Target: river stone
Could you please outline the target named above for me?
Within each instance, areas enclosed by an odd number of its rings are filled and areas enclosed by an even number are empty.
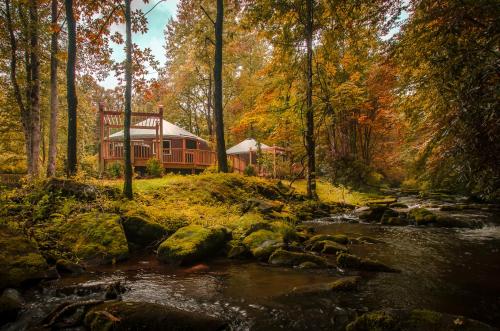
[[[292,252],[281,249],[277,249],[269,258],[268,263],[272,265],[289,266],[289,267],[298,266],[305,262],[311,262],[321,267],[327,267],[328,263],[325,258],[308,253]]]
[[[160,240],[166,236],[167,231],[164,227],[159,224],[153,222],[142,217],[138,215],[125,216],[127,217],[122,218],[122,226],[123,226],[129,247],[132,246],[131,248],[146,248],[152,245],[157,244]]]
[[[357,256],[350,254],[345,253],[341,253],[337,255],[337,265],[342,268],[347,268],[359,270],[375,271],[388,272],[399,272],[395,269],[390,267],[383,264],[379,262],[368,259],[363,259]]]
[[[483,224],[481,221],[469,220],[468,221],[454,218],[450,216],[437,214],[427,209],[423,208],[414,208],[409,211],[408,217],[414,221],[416,225],[423,226],[430,226],[450,228],[456,227],[461,228],[480,228]]]
[[[356,210],[355,211],[360,219],[363,220],[367,222],[380,222],[381,219],[384,213],[389,209],[387,206],[383,205],[372,205],[374,206],[370,206],[367,208],[360,208]]]
[[[492,331],[496,329],[482,322],[455,315],[445,314],[433,311],[417,309],[413,310],[402,310],[387,309],[383,310],[366,313],[357,318],[346,327],[346,331],[372,331],[376,330],[393,331],[401,331],[405,330],[420,331],[426,331],[430,330],[437,331],[450,331],[454,330],[469,331]]]
[[[183,265],[194,263],[219,252],[224,246],[228,235],[226,229],[219,226],[207,228],[200,225],[189,225],[178,230],[171,236],[160,244],[157,252],[157,256],[160,261],[172,264]]]
[[[13,289],[5,289],[0,299],[0,326],[6,323],[11,322],[16,320],[19,313],[23,305],[23,300],[20,294],[17,290]]]
[[[84,273],[86,269],[82,266],[78,264],[65,259],[60,259],[56,261],[56,269],[58,273],[63,274],[70,274],[79,275]]]
[[[405,204],[400,202],[396,202],[389,205],[390,208],[396,208],[407,209],[408,207],[409,206]]]
[[[332,282],[308,285],[299,287],[294,287],[288,295],[297,296],[317,296],[331,293],[337,291],[351,291],[356,289],[358,285],[362,278],[358,276],[350,276],[341,278]]]
[[[329,241],[323,241],[323,248],[321,249],[321,253],[326,254],[336,254],[340,252],[348,252],[348,249],[344,246],[335,242]]]
[[[249,249],[253,256],[259,259],[266,259],[276,250],[284,246],[283,236],[279,233],[267,230],[262,229],[252,233],[243,240],[243,244]]]
[[[331,235],[329,234],[323,234],[319,235],[316,235],[312,237],[303,244],[309,249],[312,249],[313,245],[317,242],[324,241],[330,241],[345,245],[349,243],[349,238],[346,236],[342,234]]]
[[[381,224],[385,225],[398,226],[405,226],[409,224],[408,220],[399,216],[395,216],[397,217],[383,217],[381,221]]]
[[[22,234],[16,231],[10,229],[6,226],[0,224],[0,290],[9,287],[18,287],[29,281],[39,280],[47,277],[49,268],[45,260],[40,253],[36,245]]]
[[[129,302],[117,301],[100,304],[94,307],[86,314],[84,321],[85,326],[92,331],[119,331],[142,330],[171,331],[190,330],[209,331],[228,330],[227,322],[219,318],[213,317],[197,312],[190,312],[171,307],[145,302]]]

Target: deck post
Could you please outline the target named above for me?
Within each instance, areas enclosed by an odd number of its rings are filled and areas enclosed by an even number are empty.
[[[104,163],[105,151],[104,146],[105,148],[104,139],[104,105],[102,101],[100,101],[98,106],[99,114],[99,140],[100,138],[99,145],[99,170],[101,175],[102,175],[105,169],[104,168]]]
[[[159,159],[163,167],[163,118],[164,106],[160,104],[159,107],[159,125],[160,135],[158,145],[159,148],[158,149]]]

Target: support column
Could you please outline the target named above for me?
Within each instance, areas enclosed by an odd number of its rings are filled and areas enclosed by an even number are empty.
[[[163,117],[164,107],[163,105],[159,105],[159,136],[158,149],[159,159],[163,167]]]

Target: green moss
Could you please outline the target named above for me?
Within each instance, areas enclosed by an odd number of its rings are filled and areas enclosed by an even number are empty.
[[[308,253],[292,252],[281,249],[278,249],[272,253],[268,260],[269,264],[275,265],[288,266],[297,266],[305,262],[310,262],[314,263],[319,266],[324,267],[328,266],[327,260],[319,256]]]
[[[12,230],[4,226],[0,226],[0,266],[0,289],[7,287],[16,287],[27,281],[44,278],[48,268],[46,261],[39,252],[35,244],[29,240],[20,233]]]
[[[284,245],[283,236],[279,233],[267,230],[262,229],[252,233],[243,240],[243,244],[249,249],[253,256],[259,259],[266,259],[277,249]]]
[[[409,218],[413,219],[417,225],[427,225],[436,221],[436,215],[432,212],[424,208],[415,208],[410,210],[408,214]]]
[[[127,216],[122,219],[122,223],[129,246],[134,246],[131,248],[146,248],[158,244],[160,240],[166,236],[167,230],[161,225],[148,220],[143,217],[136,215],[130,215],[132,216]]]
[[[397,321],[391,315],[384,311],[377,311],[364,314],[359,317],[351,323],[346,327],[346,331],[393,331],[398,330],[397,325]]]
[[[321,234],[319,235],[315,235],[305,242],[306,247],[311,248],[316,242],[325,241],[330,241],[345,245],[349,243],[349,239],[346,235],[340,234],[331,235],[327,234]]]
[[[178,264],[186,264],[193,263],[216,253],[223,248],[227,237],[227,230],[222,227],[214,227],[208,228],[198,225],[191,225],[186,227],[181,228],[170,237],[161,243],[158,249],[157,255],[160,260],[167,263]]]

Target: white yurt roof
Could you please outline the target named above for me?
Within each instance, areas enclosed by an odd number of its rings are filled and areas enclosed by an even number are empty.
[[[174,137],[191,138],[205,141],[205,140],[182,128],[165,120],[162,120],[163,137]],[[156,129],[131,128],[130,131],[131,139],[135,139],[156,138]],[[154,125],[155,119],[149,118],[145,120],[134,125],[141,126],[150,126]],[[110,135],[110,139],[123,139],[124,134],[124,130],[122,130]]]
[[[248,138],[236,145],[230,148],[225,153],[229,155],[234,154],[238,154],[247,153],[251,150],[253,151],[257,151],[258,147],[258,143],[255,139],[251,138]],[[270,147],[262,143],[260,145],[262,150],[263,149],[270,148]]]

